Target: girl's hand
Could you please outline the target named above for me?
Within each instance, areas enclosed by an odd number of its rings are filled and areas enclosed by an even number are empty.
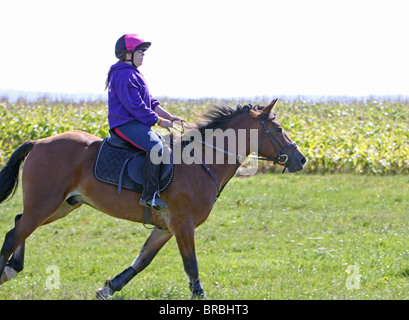
[[[165,119],[162,118],[162,120],[160,124],[161,127],[168,129],[168,128],[172,128],[173,126],[173,122],[169,120]]]
[[[182,123],[182,119],[181,119],[178,117],[172,117],[171,121],[174,122],[176,122],[176,124],[181,125]]]

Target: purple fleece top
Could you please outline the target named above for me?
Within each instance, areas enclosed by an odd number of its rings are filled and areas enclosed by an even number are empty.
[[[148,86],[143,76],[137,68],[122,62],[119,62],[111,66],[108,77],[109,86],[108,95],[108,120],[110,129],[134,120],[137,120],[150,127],[154,125],[159,116],[153,111],[160,103],[150,95]]]

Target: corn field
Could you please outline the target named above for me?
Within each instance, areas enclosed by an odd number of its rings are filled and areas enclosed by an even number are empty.
[[[312,173],[339,172],[369,174],[409,174],[409,102],[400,100],[392,101],[369,100],[365,101],[346,101],[306,102],[301,100],[290,101],[282,100],[277,104],[275,111],[284,128],[306,156],[308,161],[304,171]],[[53,102],[43,98],[34,102],[18,101],[12,104],[6,100],[0,101],[0,165],[3,166],[13,151],[25,140],[43,138],[70,130],[82,130],[101,137],[108,136],[107,103],[102,101],[75,103],[61,101]],[[197,121],[199,115],[214,105],[224,103],[234,106],[237,102],[242,103],[263,104],[256,101],[246,101],[174,100],[162,99],[162,105],[172,113],[192,122]],[[265,170],[275,170],[270,167],[264,167]]]

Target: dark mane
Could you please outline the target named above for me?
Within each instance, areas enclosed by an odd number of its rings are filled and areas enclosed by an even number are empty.
[[[232,119],[237,116],[241,114],[249,112],[252,110],[258,111],[263,107],[257,106],[259,105],[253,106],[250,104],[243,106],[239,104],[234,108],[230,107],[229,105],[215,106],[202,116],[203,122],[197,123],[195,127],[203,134],[205,129],[213,129],[221,128]]]

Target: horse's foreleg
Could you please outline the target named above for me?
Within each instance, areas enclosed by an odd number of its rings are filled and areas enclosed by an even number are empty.
[[[172,236],[172,234],[170,231],[155,227],[146,241],[141,251],[138,256],[132,264],[132,265],[119,274],[114,278],[112,280],[108,279],[105,282],[104,287],[98,289],[96,295],[98,299],[102,300],[110,297],[116,292],[121,290],[125,285],[139,273],[145,269],[150,263],[156,255]]]
[[[195,227],[186,222],[183,226],[178,227],[179,232],[175,232],[175,235],[181,256],[184,264],[184,268],[187,275],[189,279],[189,287],[192,293],[192,299],[208,299],[203,288],[200,281],[198,271],[198,266],[195,251],[195,244],[194,233]]]

